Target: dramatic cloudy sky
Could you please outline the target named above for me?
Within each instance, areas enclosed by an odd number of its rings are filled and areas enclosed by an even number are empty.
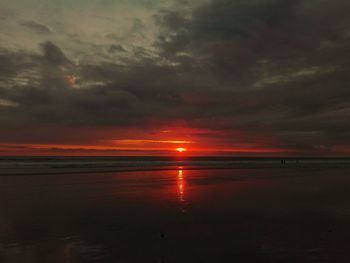
[[[40,0],[0,0],[0,155],[45,154],[125,154],[129,155],[168,154],[176,147],[185,147],[194,155],[220,154],[227,155],[304,155],[344,156],[350,153],[350,2],[345,0]]]

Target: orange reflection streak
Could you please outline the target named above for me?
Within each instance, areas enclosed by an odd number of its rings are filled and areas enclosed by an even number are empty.
[[[177,182],[179,197],[180,202],[184,202],[185,201],[184,199],[185,183],[184,177],[183,170],[178,170]]]

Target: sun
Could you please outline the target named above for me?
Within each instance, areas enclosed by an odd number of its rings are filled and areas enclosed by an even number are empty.
[[[174,150],[180,153],[187,151],[187,149],[185,148],[179,147],[181,148],[177,148]]]

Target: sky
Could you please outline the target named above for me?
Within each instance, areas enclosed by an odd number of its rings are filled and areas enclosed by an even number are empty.
[[[350,2],[345,0],[85,0],[0,0],[0,155],[172,155],[177,147],[187,148],[186,155],[277,156],[346,156],[350,154],[350,15]]]

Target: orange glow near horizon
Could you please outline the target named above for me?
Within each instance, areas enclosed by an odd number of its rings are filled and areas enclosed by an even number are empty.
[[[267,156],[292,154],[290,149],[275,147],[279,143],[267,137],[261,138],[262,134],[258,138],[246,136],[238,132],[231,134],[218,131],[206,130],[205,129],[166,127],[166,130],[161,128],[153,129],[136,130],[135,128],[116,129],[78,128],[57,128],[60,137],[52,139],[52,143],[44,136],[36,137],[40,135],[52,133],[53,127],[45,128],[38,129],[38,135],[34,135],[28,136],[28,142],[14,143],[0,143],[0,155],[32,155],[53,156],[57,155],[62,156],[68,155],[121,156],[169,156],[181,158],[196,156],[240,156],[244,155],[257,156]],[[32,143],[30,141],[33,136],[36,142]],[[250,142],[254,140],[255,143]]]
[[[216,147],[209,145],[192,146],[190,153],[188,148],[179,147],[177,148],[172,148],[165,144],[161,143],[149,146],[148,145],[124,144],[110,146],[112,144],[94,144],[90,145],[86,144],[78,144],[74,145],[70,144],[0,144],[0,156],[7,155],[19,156],[22,155],[44,155],[94,155],[137,156],[147,155],[158,156],[173,156],[174,152],[182,156],[194,156],[239,155],[271,155],[293,153],[287,149],[279,148],[255,148],[251,147],[223,148]]]
[[[178,147],[180,148],[177,148],[174,150],[180,153],[187,151],[187,149],[186,148]]]
[[[196,143],[192,141],[178,140],[161,140],[139,139],[124,139],[122,140],[114,140],[111,142],[118,144],[129,144],[133,145],[149,144],[153,143],[154,144],[189,144]]]
[[[169,124],[161,126],[152,126],[143,128],[127,127],[123,128],[107,127],[78,127],[34,127],[30,130],[26,140],[17,143],[12,141],[6,142],[0,141],[0,156],[19,156],[23,155],[28,156],[32,155],[39,156],[70,156],[83,156],[87,155],[96,156],[168,156],[180,158],[195,156],[262,156],[293,155],[298,153],[293,150],[284,147],[280,147],[281,143],[276,139],[263,134],[255,135],[246,134],[240,131],[229,132],[225,131],[183,127]],[[11,132],[3,134],[11,138]],[[49,134],[56,134],[51,138]]]

